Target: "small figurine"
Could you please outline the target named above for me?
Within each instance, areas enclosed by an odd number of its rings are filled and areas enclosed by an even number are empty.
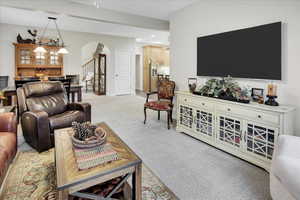
[[[17,41],[18,43],[31,44],[35,44],[33,43],[36,42],[31,39],[23,39],[19,33],[17,36]]]
[[[192,93],[194,93],[196,89],[197,85],[197,78],[188,78],[188,83],[189,91]]]
[[[260,96],[258,100],[259,105],[260,104],[264,104],[264,97],[262,96]]]
[[[31,43],[35,44],[36,43],[37,31],[35,28],[32,32],[29,28],[28,33],[33,37],[32,41],[34,41]]]

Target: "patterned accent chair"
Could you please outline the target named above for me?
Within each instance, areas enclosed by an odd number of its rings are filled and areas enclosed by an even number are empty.
[[[174,93],[175,87],[175,83],[174,81],[166,80],[162,80],[158,82],[158,91],[156,92],[151,92],[147,93],[147,97],[146,102],[144,105],[144,116],[145,114],[144,124],[146,123],[147,115],[146,110],[149,109],[156,111],[158,111],[158,120],[160,120],[160,112],[162,111],[166,111],[167,113],[168,129],[170,129],[170,121],[173,122],[172,118],[173,102]],[[154,101],[149,101],[149,96],[154,94],[157,94],[158,100]]]

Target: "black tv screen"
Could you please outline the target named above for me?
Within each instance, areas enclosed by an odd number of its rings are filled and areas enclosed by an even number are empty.
[[[270,24],[249,28],[211,35],[198,38],[197,45],[197,76],[205,76],[224,77],[228,76],[240,78],[268,79],[273,80],[281,80],[281,22],[279,22]]]

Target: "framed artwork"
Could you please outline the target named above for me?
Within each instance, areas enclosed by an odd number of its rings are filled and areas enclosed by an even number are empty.
[[[258,88],[252,88],[252,94],[251,94],[253,101],[257,101],[256,102],[260,100],[262,97],[263,99],[264,93],[264,89]]]

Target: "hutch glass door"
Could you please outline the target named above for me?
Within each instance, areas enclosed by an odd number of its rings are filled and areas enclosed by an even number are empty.
[[[19,51],[19,64],[22,65],[28,65],[32,64],[32,53],[31,49],[27,48],[21,48]]]
[[[57,50],[51,49],[49,52],[49,64],[52,65],[58,65],[62,64],[60,62],[60,58]]]

